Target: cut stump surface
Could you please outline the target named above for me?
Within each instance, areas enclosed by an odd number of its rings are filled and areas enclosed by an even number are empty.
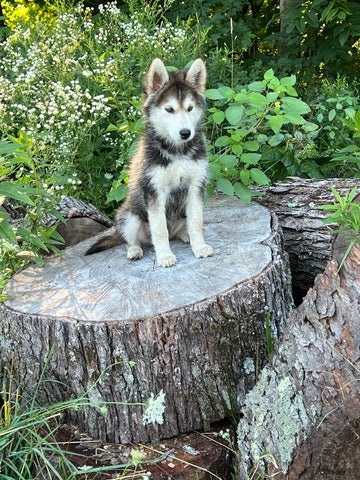
[[[287,256],[283,250],[277,219],[265,207],[256,204],[246,205],[234,198],[221,197],[208,200],[204,213],[206,241],[216,250],[213,258],[195,259],[189,245],[174,241],[171,245],[179,263],[169,269],[157,268],[153,249],[146,249],[142,260],[133,263],[126,260],[125,245],[87,257],[83,255],[93,240],[88,240],[65,250],[61,258],[50,257],[43,268],[32,266],[13,277],[7,292],[10,296],[0,307],[0,327],[3,333],[0,343],[0,365],[4,369],[13,357],[14,374],[30,393],[34,390],[55,341],[55,347],[43,378],[57,382],[44,382],[39,390],[39,402],[66,400],[87,392],[86,398],[94,405],[107,407],[107,414],[101,415],[97,407],[69,412],[69,417],[92,436],[116,443],[123,443],[175,436],[181,432],[209,428],[211,422],[224,418],[233,401],[243,402],[246,393],[254,384],[257,365],[261,366],[266,359],[265,318],[270,311],[273,336],[278,336],[292,302],[290,277]],[[157,395],[162,390],[165,394],[164,423],[143,425],[144,404],[152,394]],[[136,366],[130,367],[128,361],[134,361]]]

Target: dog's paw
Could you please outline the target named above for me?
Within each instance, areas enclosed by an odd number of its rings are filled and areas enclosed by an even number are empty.
[[[194,255],[198,258],[202,258],[212,256],[214,255],[214,251],[212,247],[206,244],[204,244],[199,246],[193,247],[193,251]]]
[[[160,268],[161,267],[170,267],[176,264],[176,256],[171,252],[168,254],[157,257],[157,262]]]
[[[138,245],[132,245],[134,246],[129,246],[127,250],[127,258],[130,260],[137,260],[142,258],[143,256],[143,252],[142,248]]]

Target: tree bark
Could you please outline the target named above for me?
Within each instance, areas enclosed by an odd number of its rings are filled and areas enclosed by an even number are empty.
[[[360,291],[360,245],[355,245],[338,275],[337,262],[333,260],[327,266],[323,274],[317,276],[314,287],[309,291],[302,304],[290,314],[281,339],[277,344],[269,364],[262,372],[258,384],[247,396],[238,430],[238,480],[257,478],[263,470],[265,479],[274,474],[277,480],[333,480],[341,478],[358,478],[360,465],[360,445],[358,440],[360,432],[360,385],[359,381],[360,357],[360,331],[359,327],[360,309],[359,299]]]
[[[278,183],[273,186],[261,188],[262,197],[254,197],[255,201],[263,205],[278,216],[284,235],[285,248],[289,256],[293,282],[294,297],[297,304],[301,303],[301,299],[312,286],[316,275],[323,272],[327,264],[333,257],[339,259],[345,253],[348,242],[344,242],[344,236],[331,234],[337,225],[324,225],[323,220],[327,217],[327,213],[316,208],[321,205],[332,204],[336,201],[331,189],[332,185],[343,196],[356,186],[360,187],[360,179],[328,179],[320,180],[294,178]]]
[[[221,197],[208,200],[204,213],[206,239],[215,249],[214,257],[198,260],[192,255],[189,245],[174,241],[171,245],[179,263],[171,269],[157,268],[152,250],[146,250],[143,260],[133,263],[126,260],[125,246],[121,246],[92,256],[82,256],[93,239],[64,250],[62,258],[49,257],[43,269],[33,266],[14,276],[9,286],[9,297],[0,307],[0,364],[3,371],[11,361],[14,374],[23,387],[33,395],[54,343],[54,351],[48,362],[38,394],[38,401],[43,403],[69,399],[84,394],[96,407],[68,412],[68,418],[93,437],[116,443],[143,442],[156,438],[167,438],[195,429],[209,429],[211,422],[225,418],[234,403],[242,404],[246,394],[254,385],[257,371],[267,360],[265,320],[269,313],[273,337],[279,336],[288,310],[292,307],[291,284],[287,255],[283,250],[277,217],[256,203],[248,206],[235,198]],[[162,390],[165,394],[164,423],[144,425],[142,404]],[[99,414],[101,406],[107,406],[107,414]]]

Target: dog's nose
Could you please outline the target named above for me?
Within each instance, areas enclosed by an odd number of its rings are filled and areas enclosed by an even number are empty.
[[[180,135],[181,139],[185,140],[189,138],[191,134],[190,130],[188,129],[183,129],[180,131]]]

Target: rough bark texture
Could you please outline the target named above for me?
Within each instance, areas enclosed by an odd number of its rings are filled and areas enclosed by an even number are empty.
[[[32,266],[13,278],[9,288],[10,298],[0,306],[0,362],[3,368],[12,361],[14,374],[28,392],[33,392],[55,341],[55,347],[43,378],[57,382],[42,382],[38,395],[41,402],[69,399],[87,392],[86,397],[99,408],[88,408],[71,412],[69,418],[94,437],[117,443],[172,437],[194,429],[208,429],[211,423],[224,418],[233,401],[243,404],[245,394],[254,386],[257,367],[261,367],[266,359],[265,317],[271,312],[271,326],[274,337],[278,336],[292,302],[290,274],[286,254],[283,250],[277,218],[262,206],[254,204],[247,206],[238,200],[227,197],[208,201],[204,214],[206,239],[215,249],[215,257],[196,260],[188,245],[173,241],[172,246],[179,263],[169,270],[156,267],[152,250],[147,250],[143,259],[134,263],[127,262],[124,246],[87,257],[82,256],[92,239],[65,250],[62,258],[49,258],[44,269]],[[152,393],[156,396],[162,389],[165,394],[164,424],[145,426],[143,420],[144,404]],[[101,414],[98,409],[106,403],[107,414]],[[130,360],[136,362],[133,368],[126,362]]]
[[[338,275],[336,261],[330,261],[323,274],[319,274],[314,285],[298,308],[290,314],[282,337],[278,343],[269,364],[262,372],[258,384],[247,396],[242,419],[238,428],[238,479],[257,478],[262,470],[267,474],[276,474],[276,480],[333,480],[341,478],[358,479],[360,466],[360,384],[359,380],[360,364],[360,331],[359,327],[360,309],[360,246],[356,245],[352,250]]]
[[[320,205],[331,204],[336,201],[331,189],[333,185],[342,197],[355,186],[360,187],[360,179],[328,179],[320,180],[292,178],[287,181],[277,183],[273,186],[262,188],[262,197],[254,197],[255,201],[263,205],[278,216],[284,235],[285,249],[289,255],[294,287],[294,296],[298,303],[312,285],[317,274],[322,272],[333,257],[337,257],[344,252],[343,245],[336,235],[330,233],[337,227],[333,225],[323,225],[323,220],[329,214],[315,208]]]

